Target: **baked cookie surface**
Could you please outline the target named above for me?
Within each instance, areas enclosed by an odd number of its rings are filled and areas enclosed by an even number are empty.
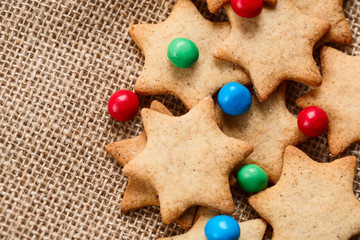
[[[305,15],[289,0],[280,0],[274,8],[265,7],[259,16],[252,18],[242,18],[236,15],[229,4],[225,6],[226,12],[231,23],[231,34],[216,50],[215,57],[220,59],[238,64],[243,67],[250,77],[257,97],[261,102],[267,99],[280,83],[286,80],[292,80],[313,86],[319,86],[321,83],[321,74],[313,58],[313,48],[315,44],[321,37],[327,33],[331,24],[323,20]]]
[[[135,85],[135,91],[140,94],[150,95],[161,94],[172,94],[180,98],[188,109],[194,107],[199,101],[208,96],[212,96],[226,83],[234,81],[242,84],[249,85],[250,81],[248,77],[242,69],[234,64],[222,61],[214,58],[213,53],[218,45],[230,34],[230,24],[227,22],[212,22],[204,18],[190,0],[179,0],[175,6],[171,14],[167,20],[161,23],[155,24],[140,24],[131,26],[129,32],[138,46],[141,48],[145,56],[145,65]],[[194,42],[199,50],[199,58],[193,66],[185,69],[175,67],[168,59],[167,54],[167,49],[169,45],[174,38],[185,38]]]
[[[343,1],[335,0],[293,0],[293,3],[303,12],[308,15],[320,18],[327,21],[331,23],[331,27],[329,31],[320,41],[322,43],[328,43],[330,42],[344,44],[352,44],[352,33],[343,13]]]
[[[360,110],[359,106],[360,98],[360,82],[359,78],[360,74],[360,56],[351,56],[330,47],[323,47],[321,51],[321,61],[323,78],[323,82],[322,86],[313,90],[301,97],[297,101],[297,105],[303,108],[311,106],[317,106],[322,108],[327,113],[329,118],[328,135],[329,148],[332,155],[337,156],[341,153],[353,143],[360,140]]]
[[[284,156],[284,165],[282,174],[280,179],[276,185],[250,197],[249,200],[250,205],[273,227],[273,240],[298,239],[316,239],[339,240],[346,240],[360,232],[360,203],[356,198],[353,191],[353,184],[357,161],[354,156],[345,157],[334,161],[330,163],[319,163],[314,161],[301,151],[293,146],[287,146]]]
[[[218,119],[222,122],[222,130],[229,136],[245,140],[254,146],[254,151],[240,164],[255,164],[262,168],[267,174],[271,182],[277,182],[281,174],[283,162],[283,156],[285,149],[288,145],[295,145],[306,140],[306,136],[299,131],[297,124],[297,118],[288,111],[285,101],[286,95],[286,85],[282,84],[277,91],[264,102],[260,102],[252,95],[253,100],[252,105],[248,112],[239,116],[231,116],[223,113],[218,105],[216,111]]]
[[[197,106],[181,117],[172,117],[147,109],[141,111],[144,126],[148,139],[145,149],[124,167],[124,174],[150,183],[156,190],[159,196],[162,219],[164,223],[170,223],[179,217],[190,207],[196,205],[208,206],[221,212],[229,214],[235,210],[229,184],[229,175],[233,168],[253,151],[253,147],[249,144],[237,139],[226,136],[218,127],[215,116],[214,105],[212,98],[204,98]]]
[[[203,207],[199,207],[196,216],[195,224],[187,233],[173,237],[163,238],[157,240],[207,240],[204,230],[206,223],[213,217],[219,214],[207,208]],[[265,232],[267,224],[264,220],[260,219],[248,220],[250,221],[240,222],[239,224],[241,231],[239,240],[261,240]]]
[[[148,183],[129,176],[125,192],[121,204],[121,211],[129,211],[148,206],[153,206],[151,205],[159,206],[160,203],[155,189]],[[147,137],[144,130],[141,134],[133,138],[118,141],[118,142],[111,143],[106,146],[106,151],[110,154],[123,166],[130,162],[133,158],[143,150],[146,147]],[[192,207],[186,211],[183,215],[179,217],[176,221],[182,228],[189,229],[192,225],[196,211],[196,207]],[[150,104],[150,109],[167,115],[172,116],[171,112],[162,104],[155,100]]]

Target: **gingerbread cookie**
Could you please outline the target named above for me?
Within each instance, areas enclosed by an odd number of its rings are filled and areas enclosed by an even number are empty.
[[[344,1],[340,0],[293,0],[293,3],[304,13],[310,16],[314,16],[327,21],[331,23],[331,27],[329,31],[320,41],[322,44],[330,42],[336,43],[347,44],[352,44],[352,35],[351,30],[344,16],[342,6]]]
[[[218,127],[215,116],[213,99],[209,97],[201,101],[197,106],[181,117],[172,117],[147,109],[142,109],[141,114],[148,139],[145,149],[124,167],[124,174],[149,183],[155,188],[159,196],[162,219],[164,223],[170,223],[179,217],[190,207],[196,205],[201,205],[210,207],[224,213],[231,213],[234,209],[229,183],[229,175],[233,168],[252,152],[253,146],[240,140],[228,137]]]
[[[231,1],[229,0],[206,0],[207,2],[208,8],[211,13],[215,13],[228,3]],[[269,6],[274,7],[276,4],[277,0],[264,0],[264,4],[268,5]]]
[[[199,207],[198,211],[197,211],[195,223],[193,227],[186,233],[178,236],[171,237],[158,239],[159,240],[207,240],[204,230],[205,226],[210,219],[218,215],[219,214],[207,208],[203,207]],[[260,219],[254,219],[256,220],[251,220],[239,223],[240,228],[241,232],[239,240],[261,240],[265,232],[267,224],[264,220]]]
[[[159,206],[159,201],[157,195],[156,190],[147,183],[130,177],[128,180],[127,188],[126,188],[124,196],[122,200],[121,207],[122,211],[129,211],[148,206],[155,205]],[[106,146],[106,151],[110,154],[123,166],[124,166],[130,161],[139,153],[144,149],[147,141],[147,136],[144,130],[141,134],[136,137],[128,139],[118,141],[118,142],[111,143]],[[171,116],[173,116],[169,110],[162,104],[155,100],[151,104],[150,109]],[[231,173],[229,179],[230,186],[236,185],[236,178]],[[179,224],[186,229],[185,225]],[[218,126],[220,123],[218,120]]]
[[[360,102],[360,84],[359,80],[360,72],[360,56],[350,56],[330,47],[323,47],[321,50],[321,62],[323,78],[323,82],[322,86],[311,91],[297,100],[297,105],[303,108],[311,106],[317,106],[323,109],[327,114],[329,118],[328,135],[329,148],[332,155],[336,156],[341,153],[353,143],[360,140],[360,110],[357,103]]]
[[[156,190],[147,183],[137,179],[129,177],[128,182],[123,199],[122,200],[121,207],[122,211],[129,211],[148,206],[154,205],[159,206],[159,201]],[[127,139],[112,143],[108,144],[106,147],[107,152],[113,156],[123,167],[130,161],[138,154],[144,149],[147,141],[147,137],[144,130],[139,136],[129,139]],[[192,226],[193,220],[195,215],[196,207],[193,207],[175,221],[184,229],[188,229]],[[167,115],[172,116],[171,112],[162,104],[156,100],[151,103],[150,109]]]
[[[230,63],[214,59],[213,53],[218,45],[227,37],[230,32],[230,26],[229,22],[215,23],[207,20],[199,13],[197,9],[190,0],[179,0],[175,6],[171,14],[167,20],[158,24],[140,24],[131,26],[129,31],[136,43],[141,49],[145,56],[145,66],[135,85],[135,91],[140,94],[150,95],[157,94],[172,94],[178,96],[189,110],[196,105],[203,97],[211,96],[215,93],[224,85],[229,82],[236,81],[249,86],[250,80],[241,68]],[[176,38],[185,38],[190,40],[197,46],[199,53],[199,57],[196,63],[192,67],[184,68],[180,68],[175,66],[169,61],[167,53],[169,44]]]
[[[329,163],[319,163],[312,160],[305,153],[292,146],[288,146],[285,150],[283,171],[280,179],[276,185],[265,190],[249,198],[249,203],[274,229],[272,240],[306,239],[346,240],[360,232],[360,203],[356,198],[353,192],[353,183],[357,161],[355,157],[351,156],[339,159]]]
[[[224,133],[231,137],[240,138],[250,143],[254,146],[254,150],[252,154],[244,160],[241,164],[255,164],[262,168],[267,173],[268,177],[271,182],[277,182],[281,175],[283,162],[283,156],[285,149],[288,145],[295,145],[306,140],[306,136],[299,131],[297,124],[297,118],[290,113],[286,107],[285,99],[286,97],[286,85],[282,84],[279,88],[267,101],[261,103],[252,95],[252,105],[247,113],[237,116],[231,116],[224,113],[218,105],[216,109],[217,117],[222,123],[222,129]]]
[[[240,65],[248,72],[258,98],[261,102],[267,99],[280,83],[286,80],[293,80],[313,86],[319,86],[321,83],[321,76],[319,71],[313,58],[313,49],[314,45],[323,35],[327,33],[331,24],[323,20],[305,15],[289,0],[280,0],[274,8],[265,7],[260,15],[254,18],[242,18],[235,14],[230,5],[225,6],[226,11],[232,26],[231,34],[218,48],[215,55],[219,59],[232,62]]]
[[[133,178],[129,178],[127,187],[122,201],[121,208],[124,211],[129,211],[148,206],[153,205],[159,205],[159,202],[156,191],[147,183]],[[144,130],[139,136],[133,138],[122,140],[117,142],[111,143],[106,146],[106,151],[109,153],[123,166],[127,164],[137,155],[144,149],[147,141],[147,136]],[[150,109],[165,114],[172,116],[171,112],[163,105],[157,101],[153,101],[151,104]]]

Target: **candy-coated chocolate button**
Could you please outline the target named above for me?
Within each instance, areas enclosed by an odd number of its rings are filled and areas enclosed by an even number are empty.
[[[248,89],[244,86],[238,83],[234,82],[230,82],[221,88],[218,95],[218,101],[219,105],[223,112],[230,115],[235,116],[242,114],[248,111],[251,106],[252,102],[251,94],[250,93]]]
[[[326,130],[328,126],[328,117],[325,111],[322,109],[316,106],[311,106],[304,109],[299,113],[297,122],[300,130],[302,132],[306,135],[310,137],[314,137],[322,135]]]
[[[263,0],[231,0],[231,5],[234,12],[238,15],[242,17],[248,18],[252,18],[257,16],[262,12],[263,6]]]
[[[177,67],[182,68],[186,68],[190,67],[195,64],[199,57],[199,51],[195,43],[188,39],[182,38],[176,38],[169,44],[167,54],[169,59],[172,63],[174,65]]]
[[[268,181],[268,177],[264,170],[257,166],[253,164],[247,164],[249,165],[245,165],[238,171],[237,175],[237,179],[238,183],[242,189],[246,191],[251,193],[255,193],[259,192],[263,190],[267,187]]]
[[[207,223],[205,227],[205,234],[207,239],[210,240],[238,240],[240,236],[240,228],[238,222],[233,218],[229,216],[225,215],[219,215],[210,219]]]
[[[108,104],[108,110],[110,115],[115,119],[119,121],[127,121],[131,119],[137,114],[139,107],[139,100],[137,96],[134,92],[127,90],[122,90],[115,92],[110,98]]]

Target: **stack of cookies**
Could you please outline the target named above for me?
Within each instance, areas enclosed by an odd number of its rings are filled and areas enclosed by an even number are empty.
[[[130,178],[120,208],[127,211],[151,205],[160,205],[162,220],[166,225],[176,221],[182,228],[191,230],[182,235],[165,239],[206,239],[204,228],[208,220],[219,214],[231,215],[235,209],[230,187],[237,183],[232,173],[247,164],[253,164],[264,170],[272,186],[248,198],[249,203],[262,218],[240,223],[241,234],[239,239],[262,239],[268,223],[273,227],[273,239],[349,239],[360,232],[360,204],[353,192],[353,182],[355,175],[357,160],[354,156],[348,156],[329,163],[318,163],[309,158],[305,153],[293,146],[305,141],[309,138],[299,130],[296,116],[292,115],[285,106],[286,80],[293,80],[316,88],[297,100],[298,107],[317,106],[325,110],[329,118],[328,135],[329,148],[332,155],[337,156],[360,138],[360,109],[357,105],[360,100],[360,56],[349,56],[331,47],[325,45],[329,43],[349,44],[352,40],[350,29],[342,12],[342,0],[267,0],[259,16],[252,18],[244,18],[235,13],[228,0],[207,0],[209,11],[214,12],[224,7],[230,22],[212,22],[204,18],[190,0],[178,0],[169,18],[162,23],[133,25],[129,31],[134,40],[146,57],[145,65],[135,85],[135,92],[142,95],[171,94],[180,98],[189,112],[177,118],[160,102],[154,101],[149,108],[140,110],[144,129],[142,135],[107,145],[106,150],[124,166],[123,173]],[[252,106],[246,113],[236,116],[227,115],[212,98],[225,85],[232,82],[243,84],[252,90]],[[198,52],[192,56],[195,61],[177,63],[171,56],[171,45],[175,39],[191,40]],[[313,57],[313,49],[320,49],[322,75]]]

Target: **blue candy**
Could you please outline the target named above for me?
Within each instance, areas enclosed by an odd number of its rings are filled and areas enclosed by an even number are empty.
[[[248,111],[251,106],[252,102],[252,98],[249,90],[244,86],[238,83],[234,82],[230,82],[221,88],[219,93],[218,96],[218,102],[220,107],[226,114],[234,116],[240,115]]]
[[[238,240],[240,236],[240,228],[238,222],[233,218],[229,216],[223,215],[219,215],[210,219],[207,223],[205,227],[205,234],[207,239],[210,240]]]

